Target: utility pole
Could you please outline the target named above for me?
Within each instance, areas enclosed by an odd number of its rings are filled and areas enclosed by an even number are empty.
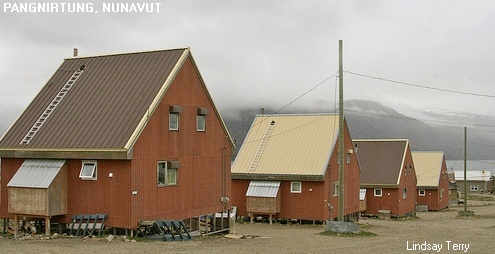
[[[467,181],[466,183],[467,177],[467,127],[464,127],[464,194],[464,209],[463,211],[459,211],[458,214],[461,216],[473,216],[474,214],[474,212],[469,210],[467,210]]]
[[[467,212],[467,127],[464,127],[464,212],[468,213]]]
[[[339,164],[339,182],[338,189],[339,193],[338,206],[338,221],[344,221],[344,212],[345,208],[344,201],[344,194],[345,196],[344,189],[344,122],[343,89],[343,44],[342,40],[339,40],[339,150],[339,154],[338,158]]]

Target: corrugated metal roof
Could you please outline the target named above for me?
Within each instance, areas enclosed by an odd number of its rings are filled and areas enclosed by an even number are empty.
[[[249,185],[246,195],[248,197],[276,197],[280,186],[281,181],[258,181],[252,180]]]
[[[23,163],[19,169],[7,185],[9,187],[16,187],[39,188],[48,188],[57,175],[64,164],[66,160],[54,160],[32,159],[26,159]]]
[[[389,139],[385,140],[353,140],[354,145],[357,145],[357,153],[356,153],[360,166],[361,172],[360,176],[361,184],[391,184],[395,185],[398,184],[399,175],[401,171],[404,157],[406,153],[408,145],[408,140],[400,139]]]
[[[328,165],[332,151],[338,136],[339,117],[335,114],[310,114],[306,115],[257,115],[254,120],[252,125],[233,164],[232,169],[232,174],[271,175],[294,175],[317,176],[323,175]],[[262,145],[263,138],[268,128],[272,121],[274,121],[274,126],[268,141],[262,150],[262,154],[256,166],[252,167],[256,154]]]
[[[32,140],[27,147],[32,148],[123,148],[147,112],[181,57],[188,49],[177,49],[173,50],[156,51],[91,57],[79,57],[66,59],[52,77],[5,135],[0,142],[0,147],[26,148],[19,143],[38,118],[65,84],[74,71],[84,65],[84,72],[78,79],[71,89],[43,125],[41,129]]]
[[[416,174],[417,178],[417,186],[424,187],[438,187],[441,173],[442,167],[444,160],[444,156],[443,152],[412,152],[413,161]]]
[[[469,181],[489,181],[491,176],[491,172],[488,170],[474,171],[470,171],[466,170],[466,180]],[[455,180],[458,181],[464,181],[464,171],[454,171],[455,175]]]

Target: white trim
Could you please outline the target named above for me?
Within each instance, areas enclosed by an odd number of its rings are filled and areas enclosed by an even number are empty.
[[[82,161],[82,164],[79,176],[82,180],[97,180],[97,161]],[[89,165],[92,164],[91,174],[87,175],[82,173],[88,173],[84,171],[86,165]]]
[[[160,103],[162,99],[169,87],[173,81],[189,55],[190,49],[186,48],[174,67],[170,73],[149,107],[126,144],[124,148],[130,149],[137,140],[140,134],[145,128],[147,123]]]
[[[374,196],[378,197],[382,197],[383,195],[383,189],[381,188],[374,188]],[[380,190],[380,195],[377,195],[377,190]]]
[[[294,182],[296,181],[292,182],[291,183],[290,189],[291,193],[302,193],[302,182]],[[294,187],[295,184],[299,184],[299,190],[295,190]]]
[[[418,195],[421,196],[425,196],[426,194],[426,190],[424,189],[418,189]],[[423,192],[422,194],[420,193]]]

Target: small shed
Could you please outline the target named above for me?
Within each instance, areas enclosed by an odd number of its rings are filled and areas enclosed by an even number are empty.
[[[280,212],[281,202],[280,194],[279,190],[281,181],[260,181],[252,180],[249,185],[248,189],[246,193],[246,209],[249,214],[252,222],[254,214],[265,215],[270,215],[270,225],[272,222],[272,216]]]
[[[28,159],[26,159],[7,185],[8,189],[8,209],[9,213],[14,214],[14,220],[17,225],[19,216],[30,218],[45,218],[46,234],[49,234],[50,219],[52,216],[63,215],[67,213],[68,181],[65,160]]]

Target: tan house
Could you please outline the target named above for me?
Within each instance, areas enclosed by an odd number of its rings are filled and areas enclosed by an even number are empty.
[[[241,216],[254,215],[261,215],[286,219],[315,220],[324,220],[335,219],[338,215],[338,203],[339,193],[338,170],[339,166],[337,160],[339,131],[343,131],[345,140],[345,182],[344,187],[346,220],[357,220],[359,213],[359,166],[354,152],[351,138],[346,123],[344,130],[339,130],[339,115],[334,114],[306,114],[302,115],[257,115],[242,145],[232,167],[232,205],[238,207],[237,214]]]
[[[449,182],[446,164],[443,152],[412,152],[412,155],[416,171],[417,181],[417,211],[437,211],[448,207],[449,201]]]

